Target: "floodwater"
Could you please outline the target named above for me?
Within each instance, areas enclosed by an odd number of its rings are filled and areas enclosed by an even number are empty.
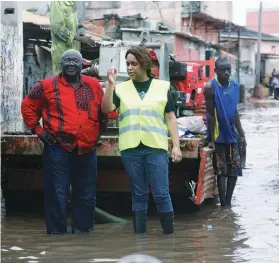
[[[45,232],[43,217],[26,215],[22,216],[7,216],[2,222],[2,262],[46,262],[69,263],[80,262],[115,262],[123,256],[134,253],[143,253],[154,256],[164,262],[215,263],[238,262],[266,263],[279,262],[279,179],[278,156],[279,120],[279,103],[270,99],[270,101],[247,104],[241,114],[242,123],[246,132],[248,146],[246,167],[243,178],[239,178],[231,209],[220,209],[218,202],[203,207],[201,211],[177,215],[175,223],[176,234],[168,236],[162,234],[158,219],[153,216],[148,219],[148,235],[137,236],[132,233],[131,218],[124,224],[96,224],[94,233],[79,235],[70,235],[48,237]]]

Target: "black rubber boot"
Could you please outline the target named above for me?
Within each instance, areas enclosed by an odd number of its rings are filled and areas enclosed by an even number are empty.
[[[134,211],[133,214],[133,224],[134,232],[137,234],[142,234],[146,233],[146,226],[147,216],[147,212],[146,210],[143,210],[139,211]]]
[[[236,184],[237,180],[237,176],[229,176],[227,182],[226,200],[226,204],[227,206],[231,206],[231,201],[233,194]]]
[[[164,235],[165,234],[173,234],[174,232],[174,212],[172,211],[168,212],[161,212],[159,213],[161,225],[163,230]]]
[[[226,177],[222,175],[218,176],[217,177],[217,183],[219,195],[220,202],[223,207],[226,205]]]

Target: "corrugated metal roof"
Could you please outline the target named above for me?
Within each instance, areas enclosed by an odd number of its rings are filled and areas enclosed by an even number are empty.
[[[203,12],[198,12],[200,13],[194,14],[192,16],[193,18],[197,18],[203,21],[205,24],[210,23],[215,23],[218,28],[220,29],[224,28],[229,27],[232,29],[237,30],[243,30],[244,27],[227,20],[222,19],[214,17],[213,16]]]
[[[246,30],[241,31],[240,34],[240,38],[243,39],[254,39],[254,40],[258,39],[258,32],[247,28],[244,29]],[[264,41],[274,41],[278,42],[279,41],[279,37],[263,33],[261,33],[261,39]],[[225,37],[236,38],[238,37],[236,32],[227,32],[221,31],[221,37]]]
[[[49,28],[50,22],[50,21],[49,17],[45,16],[40,16],[32,13],[25,10],[22,10],[22,15],[23,23],[30,23],[41,26],[43,28]]]
[[[193,35],[191,33],[179,32],[178,32],[173,33],[177,36],[178,36],[182,38],[187,39],[193,42],[201,44],[208,45],[209,43],[210,42],[205,40],[199,36]],[[222,47],[222,45],[212,42],[211,41],[211,46],[218,49]]]
[[[142,32],[143,30],[147,30],[151,33],[158,34],[173,34],[173,32],[172,31],[162,30],[154,30],[146,28],[121,28],[121,31],[124,32]]]

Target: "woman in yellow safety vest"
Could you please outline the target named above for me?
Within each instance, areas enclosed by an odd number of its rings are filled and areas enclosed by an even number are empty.
[[[170,234],[174,232],[173,227],[174,213],[169,191],[168,162],[168,132],[170,132],[173,147],[171,151],[172,157],[172,161],[176,163],[182,160],[180,148],[178,132],[174,106],[170,94],[170,83],[166,81],[153,78],[151,74],[152,62],[152,58],[148,51],[143,47],[139,46],[130,48],[125,55],[129,80],[116,85],[116,78],[117,74],[116,69],[108,69],[108,86],[106,89],[101,105],[103,113],[108,113],[117,109],[119,113],[119,147],[123,163],[131,185],[132,191],[132,199],[133,225],[135,233],[145,233],[148,203],[148,179],[150,184],[154,200],[159,214],[162,227],[165,234]]]

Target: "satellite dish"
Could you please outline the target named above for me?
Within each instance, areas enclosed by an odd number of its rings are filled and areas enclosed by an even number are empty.
[[[49,4],[45,4],[42,6],[36,11],[36,15],[44,16],[48,16],[47,15],[50,10],[50,6]]]

